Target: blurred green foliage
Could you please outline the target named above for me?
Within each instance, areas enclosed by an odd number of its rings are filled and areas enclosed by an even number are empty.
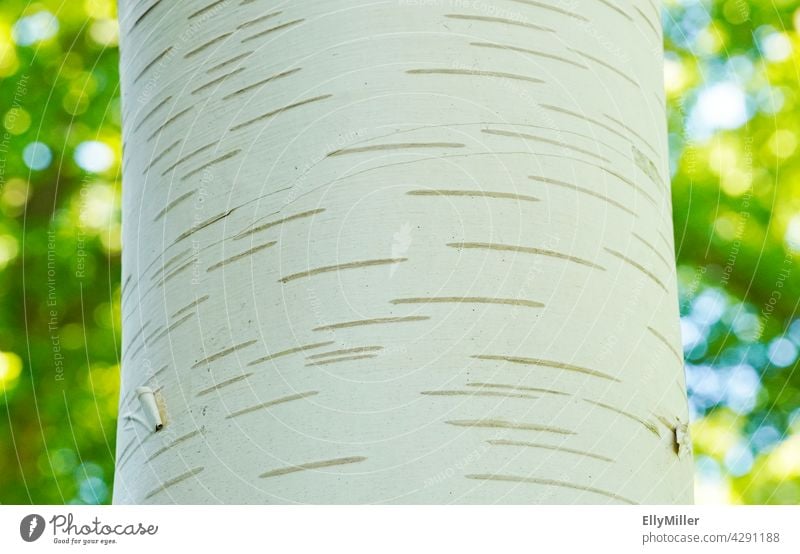
[[[800,298],[800,172],[799,13],[797,0],[665,0],[664,18],[673,200],[683,334],[696,456],[698,502],[800,503],[800,377],[797,373],[800,320],[795,319]],[[0,503],[102,503],[110,501],[118,392],[120,264],[120,118],[116,13],[113,0],[54,1],[4,0],[0,5],[0,360]]]
[[[117,32],[114,1],[91,0],[74,2],[3,1],[0,5],[0,255],[0,407],[0,503],[108,503],[114,464],[115,422],[118,396],[120,235],[118,162],[120,139]]]
[[[795,0],[758,1],[722,0],[712,2],[673,0],[665,2],[665,81],[668,100],[675,236],[681,297],[682,329],[697,468],[696,494],[698,502],[800,503],[800,375],[796,373],[800,330],[797,310],[800,294],[800,158],[797,153],[800,137],[800,107],[798,61],[800,57],[800,4]]]

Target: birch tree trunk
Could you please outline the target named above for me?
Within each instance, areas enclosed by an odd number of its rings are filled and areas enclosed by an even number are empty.
[[[114,502],[123,503],[691,503],[692,477],[673,253],[659,11],[653,0],[451,0],[427,1],[127,0],[120,5],[124,143],[123,359]]]

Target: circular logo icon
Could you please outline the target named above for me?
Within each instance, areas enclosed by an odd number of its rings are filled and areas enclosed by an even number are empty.
[[[41,515],[35,514],[30,514],[23,518],[20,524],[20,534],[22,539],[27,542],[33,542],[40,538],[45,529],[45,520]]]

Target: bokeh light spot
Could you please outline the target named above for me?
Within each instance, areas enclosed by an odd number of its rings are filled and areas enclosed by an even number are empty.
[[[29,185],[25,180],[18,178],[12,178],[7,181],[4,188],[2,190],[2,195],[0,195],[0,199],[4,205],[14,208],[18,208],[25,205],[29,197]]]
[[[14,386],[22,370],[22,362],[19,356],[12,352],[4,352],[0,351],[0,388],[7,389]]]
[[[107,170],[113,165],[115,158],[114,152],[109,146],[102,142],[98,141],[86,141],[79,144],[75,150],[74,158],[77,164],[84,170],[96,173],[100,173]]]
[[[768,350],[768,357],[771,363],[778,367],[787,367],[791,365],[797,360],[798,354],[798,347],[791,341],[783,337],[779,337],[770,342]]]
[[[785,34],[776,32],[768,35],[762,40],[761,47],[765,57],[772,62],[778,62],[786,60],[791,54],[792,50],[792,45],[790,40]]]
[[[5,113],[3,120],[3,125],[8,132],[14,135],[19,135],[27,131],[30,126],[31,122],[30,114],[24,109],[18,107],[14,107]]]
[[[39,142],[32,142],[23,148],[23,161],[30,169],[37,170],[47,169],[52,161],[52,153],[50,149],[46,144]]]
[[[700,92],[697,101],[692,110],[687,125],[689,132],[695,137],[704,138],[714,131],[720,129],[736,129],[745,123],[749,118],[746,97],[744,91],[737,84],[730,82],[720,82],[707,87]]]
[[[113,188],[104,183],[94,183],[86,187],[81,194],[80,217],[80,221],[81,225],[97,231],[107,228],[111,222],[114,214],[116,199]]]
[[[779,129],[771,136],[767,143],[770,150],[777,158],[787,158],[793,154],[797,147],[797,137],[793,132],[785,129]]]
[[[13,28],[13,39],[18,45],[27,46],[52,37],[58,32],[59,26],[57,18],[48,11],[44,10],[32,15],[21,18],[16,22]]]
[[[14,236],[6,234],[4,235],[0,235],[0,270],[4,267],[17,256],[19,250],[17,240]]]

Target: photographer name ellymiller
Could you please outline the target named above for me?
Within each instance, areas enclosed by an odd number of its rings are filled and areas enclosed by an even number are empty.
[[[643,516],[643,526],[653,526],[660,528],[663,526],[680,526],[689,525],[694,526],[698,524],[700,517],[690,517],[684,514],[678,514],[667,516],[659,516],[650,514]]]

